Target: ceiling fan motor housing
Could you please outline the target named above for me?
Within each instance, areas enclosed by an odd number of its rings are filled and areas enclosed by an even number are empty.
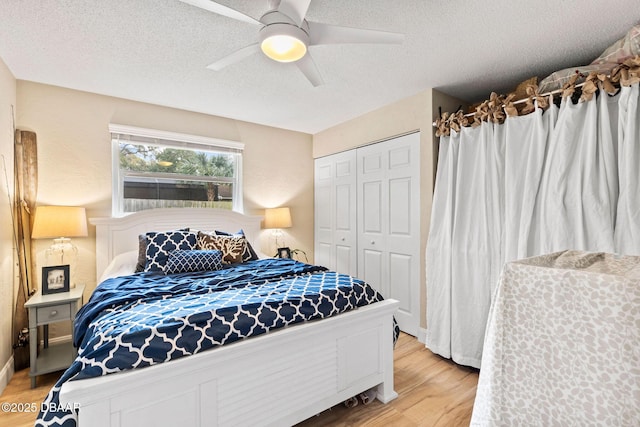
[[[273,10],[265,14],[260,20],[264,25],[259,32],[259,40],[262,51],[271,59],[281,62],[293,62],[299,60],[306,54],[309,43],[308,24],[303,20],[302,27],[298,27],[291,18],[278,11]]]

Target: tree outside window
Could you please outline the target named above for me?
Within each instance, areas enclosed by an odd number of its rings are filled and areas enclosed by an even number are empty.
[[[128,141],[118,141],[119,169],[122,197],[122,212],[132,212],[147,209],[165,207],[209,207],[233,209],[233,187],[236,182],[237,159],[241,154],[211,150],[184,148],[175,148],[159,145],[133,143]]]

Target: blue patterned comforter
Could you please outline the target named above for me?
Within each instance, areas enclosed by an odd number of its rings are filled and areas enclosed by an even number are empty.
[[[106,280],[97,287],[88,303],[79,310],[75,323],[74,343],[79,350],[76,359],[51,390],[43,403],[36,426],[76,426],[76,413],[59,404],[59,390],[65,382],[148,366],[175,359],[297,323],[331,316],[382,300],[381,296],[363,281],[315,266],[288,259],[264,259],[234,265],[221,270],[167,275],[156,273],[141,273]]]

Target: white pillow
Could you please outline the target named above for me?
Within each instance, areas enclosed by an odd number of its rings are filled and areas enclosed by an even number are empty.
[[[133,251],[125,252],[114,257],[110,263],[102,274],[98,283],[100,283],[106,279],[114,277],[134,274],[138,260],[138,249]]]

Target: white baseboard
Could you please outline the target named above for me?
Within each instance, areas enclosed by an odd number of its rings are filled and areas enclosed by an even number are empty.
[[[426,344],[426,340],[427,330],[424,328],[420,328],[418,329],[417,340],[421,343]]]
[[[0,393],[1,395],[7,385],[10,381],[14,374],[14,358],[12,354],[9,359],[0,371]],[[49,344],[55,344],[69,342],[71,341],[71,335],[64,335],[66,336],[57,337],[49,339]],[[44,343],[41,341],[41,346]]]
[[[9,359],[0,372],[0,396],[11,379],[14,373],[14,358],[12,354]]]

